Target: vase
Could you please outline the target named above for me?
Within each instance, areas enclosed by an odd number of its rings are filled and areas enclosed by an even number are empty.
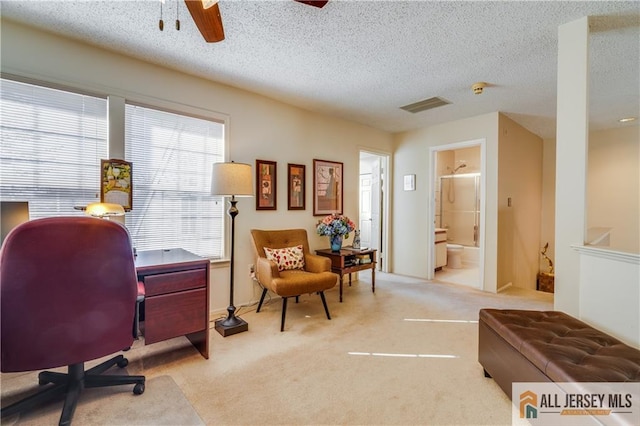
[[[338,252],[340,251],[342,246],[343,236],[341,235],[332,235],[331,237],[330,235],[330,240],[331,250],[334,252]]]

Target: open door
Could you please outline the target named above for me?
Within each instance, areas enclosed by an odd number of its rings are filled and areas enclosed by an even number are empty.
[[[361,151],[360,156],[360,196],[359,219],[359,228],[361,232],[361,247],[369,247],[377,250],[378,270],[388,271],[388,263],[385,255],[387,251],[386,242],[386,231],[388,227],[385,211],[388,207],[388,201],[386,197],[388,184],[385,180],[388,159],[387,155],[373,153]]]
[[[359,223],[360,237],[361,241],[360,243],[362,248],[367,248],[372,247],[371,239],[372,225],[371,198],[371,182],[372,180],[371,173],[360,174],[360,194]]]

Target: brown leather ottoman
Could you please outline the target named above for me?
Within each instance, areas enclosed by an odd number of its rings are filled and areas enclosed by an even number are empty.
[[[513,382],[640,382],[640,351],[562,312],[548,311],[481,309],[479,313],[479,346],[478,359],[483,368],[486,377],[492,377],[507,395],[511,398],[511,386]]]

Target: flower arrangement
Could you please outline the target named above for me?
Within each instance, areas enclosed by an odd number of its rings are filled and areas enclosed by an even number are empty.
[[[347,216],[336,214],[332,214],[325,217],[317,223],[316,228],[318,234],[322,236],[334,236],[339,235],[345,238],[349,238],[349,233],[355,229],[355,224]]]

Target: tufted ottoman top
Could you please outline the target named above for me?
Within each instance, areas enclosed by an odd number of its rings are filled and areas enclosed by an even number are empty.
[[[488,326],[555,382],[640,382],[640,351],[562,312],[548,311],[481,309],[479,315],[480,320]]]

